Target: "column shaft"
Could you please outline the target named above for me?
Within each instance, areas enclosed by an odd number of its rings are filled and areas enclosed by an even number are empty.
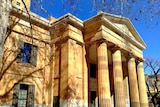
[[[140,107],[139,96],[138,86],[137,77],[136,68],[135,59],[134,58],[130,58],[128,62],[128,69],[129,81],[130,95],[130,99],[131,107]]]
[[[99,107],[111,107],[110,94],[110,84],[109,77],[108,62],[107,46],[107,44],[105,43],[101,43],[97,48],[98,64],[98,89],[99,103]]]
[[[121,57],[121,52],[120,50],[116,50],[113,54],[112,56],[113,58],[113,68],[114,82],[115,99],[115,107],[125,107],[125,100],[124,91],[123,76],[122,66]]]
[[[139,88],[139,92],[140,104],[141,107],[148,107],[148,99],[146,90],[146,86],[145,82],[144,71],[143,64],[141,61],[137,66],[138,81]]]
[[[129,83],[128,70],[128,64],[126,60],[123,62],[122,62],[123,76],[124,87],[124,91],[125,99],[126,107],[130,107],[130,101],[129,88]]]
[[[88,107],[88,87],[89,89],[88,84],[88,74],[87,70],[88,72],[87,65],[87,60],[85,56],[86,55],[87,55],[85,51],[85,47],[83,45],[82,49],[83,47],[82,54],[82,58],[83,56],[82,60],[82,64],[83,74],[83,97],[84,103],[83,101],[84,105],[83,103],[84,106],[82,107]]]

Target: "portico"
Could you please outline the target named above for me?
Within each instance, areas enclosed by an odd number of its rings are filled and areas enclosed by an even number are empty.
[[[88,57],[89,61],[88,60],[88,65],[90,65],[89,73],[89,89],[88,93],[89,97],[89,106],[99,104],[99,107],[144,107],[148,107],[147,95],[144,90],[146,90],[144,78],[144,73],[142,65],[143,61],[143,55],[142,50],[145,49],[145,44],[130,22],[129,19],[111,15],[109,14],[100,13],[100,14],[84,22],[85,31],[84,36],[84,40],[86,44],[89,48],[87,48],[89,53]],[[96,68],[96,77],[90,76],[94,71],[92,72],[91,64],[95,64]],[[96,97],[91,94],[96,91]],[[92,101],[94,96],[96,101]],[[143,88],[143,92],[141,91]]]

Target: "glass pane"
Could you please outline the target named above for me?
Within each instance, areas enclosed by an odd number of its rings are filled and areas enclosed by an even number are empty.
[[[26,100],[18,100],[18,107],[26,107]]]
[[[31,44],[25,43],[24,44],[22,58],[22,62],[30,63],[31,49]]]
[[[27,90],[20,90],[19,93],[19,99],[27,99]]]

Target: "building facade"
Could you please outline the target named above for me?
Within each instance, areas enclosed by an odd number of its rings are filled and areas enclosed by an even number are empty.
[[[83,21],[70,14],[67,14],[57,19],[52,17],[45,19],[31,12],[27,12],[21,0],[13,0],[13,8],[11,12],[9,22],[3,54],[3,57],[1,61],[0,90],[0,106],[4,107],[8,106],[19,107],[148,107],[148,101],[145,82],[143,64],[143,51],[146,47],[144,42],[130,21],[130,20],[124,17],[114,15],[101,12],[87,20]],[[30,6],[30,0],[26,0],[26,6],[29,11]]]

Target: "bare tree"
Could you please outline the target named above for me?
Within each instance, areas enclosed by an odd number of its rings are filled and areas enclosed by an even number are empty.
[[[102,10],[102,11],[119,15],[123,16],[128,17],[133,20],[138,21],[142,19],[150,19],[151,22],[155,21],[157,25],[160,12],[160,0],[147,0],[143,1],[137,0],[93,0],[91,5],[93,6],[93,10],[91,11],[98,11]],[[2,57],[2,53],[5,40],[8,21],[9,14],[12,8],[11,2],[13,1],[11,0],[0,0],[0,58]],[[155,87],[154,87],[157,93],[152,93],[149,89],[149,93],[153,98],[153,103],[156,104],[154,101],[155,98],[158,98],[159,94],[159,90],[158,89],[157,84],[159,80],[158,78],[158,74],[160,70],[156,68],[160,65],[158,65],[158,66],[151,61],[149,60],[147,61],[146,59],[146,68],[151,68],[152,71],[156,78],[154,83]],[[63,7],[62,9],[67,9],[65,8],[71,9],[73,14],[77,13],[80,9],[79,5],[78,5],[80,0],[61,0],[60,2],[62,3]],[[45,9],[43,5],[44,0],[32,0],[32,4],[33,3],[35,7],[32,7],[32,9],[34,8],[41,11],[45,12],[47,15],[48,17],[48,12],[46,7]],[[3,66],[1,67],[0,76],[0,81],[3,75],[16,59],[15,57],[11,63],[4,68],[4,66]],[[30,14],[25,5],[25,1],[23,0],[22,1],[28,14],[30,20]],[[47,0],[49,4],[50,3],[54,3],[54,0]],[[32,32],[32,26],[31,21],[28,22],[30,22],[31,34]],[[33,72],[31,74],[39,70],[39,69],[37,70],[33,70]],[[13,87],[7,91],[8,94]],[[4,65],[5,63],[5,58],[2,63]],[[29,75],[25,76],[27,77],[31,75],[29,73]],[[45,65],[44,67],[40,69],[41,70],[42,69],[44,69]],[[50,64],[49,62],[46,66]],[[153,64],[155,65],[153,67],[152,64]],[[78,84],[74,84],[75,86]],[[150,86],[148,85],[147,85],[148,87]]]
[[[91,4],[93,7],[92,11],[102,11],[106,12],[123,16],[130,18],[132,20],[137,21],[142,20],[146,20],[147,23],[150,24],[150,22],[157,24],[159,23],[160,9],[160,0],[92,0],[92,4]],[[1,59],[2,50],[4,42],[4,40],[6,32],[6,28],[8,20],[8,17],[12,6],[11,5],[11,1],[13,0],[0,0],[0,24],[1,22],[0,29],[0,37],[1,35],[0,42],[0,57]],[[72,11],[69,11],[73,14],[75,14],[80,10],[80,6],[79,5],[80,0],[61,0],[62,6],[64,8],[61,8],[66,10],[67,9]],[[44,8],[45,3],[44,2],[43,4],[44,0],[32,0],[31,9],[35,12],[39,13],[42,12],[46,13],[47,16],[49,16],[47,9],[48,8]],[[55,4],[53,3],[57,0],[45,0],[45,2],[47,1],[49,5]],[[24,0],[21,1],[24,3]],[[52,7],[51,5],[50,7]]]
[[[51,56],[47,55],[49,53],[48,51],[45,53],[46,55],[43,54],[45,47],[49,49],[49,46],[50,44],[46,42],[43,42],[42,41],[44,40],[40,40],[33,38],[32,32],[34,32],[36,36],[37,33],[37,31],[35,27],[37,26],[32,23],[31,15],[33,17],[27,7],[25,3],[25,0],[21,0],[24,6],[24,8],[23,10],[19,10],[18,12],[23,15],[25,13],[26,16],[25,17],[27,21],[25,21],[29,23],[29,28],[27,29],[26,26],[22,25],[19,24],[21,19],[15,15],[15,17],[13,12],[14,8],[12,6],[12,0],[0,0],[0,83],[3,83],[4,78],[9,74],[10,75],[8,72],[10,70],[14,71],[11,73],[13,77],[17,74],[18,75],[19,75],[19,71],[16,70],[18,70],[17,67],[20,67],[20,69],[26,70],[32,68],[29,73],[25,74],[21,74],[24,75],[19,78],[21,79],[14,79],[11,77],[7,80],[6,81],[7,84],[0,84],[1,86],[4,85],[4,87],[1,87],[1,90],[5,90],[4,92],[0,93],[0,104],[1,102],[5,103],[6,99],[11,92],[13,89],[14,91],[14,85],[16,84],[11,83],[11,81],[16,80],[16,83],[20,83],[24,81],[26,79],[31,77],[38,72],[41,74],[43,79],[45,80],[47,79],[46,76],[45,69],[50,66],[50,62],[49,60]],[[12,34],[14,32],[13,30],[15,26],[19,26],[20,29],[26,30],[28,31],[23,33],[25,34],[23,35],[27,35],[31,40],[30,44],[35,44],[32,42],[36,41],[42,42],[43,45],[39,46],[39,54],[44,57],[42,57],[41,60],[46,62],[43,66],[39,67],[33,67],[32,65],[26,64],[18,65],[18,66],[15,64],[18,56],[17,53],[21,50],[17,45],[17,40],[15,40],[15,36],[14,38]],[[49,83],[43,82],[41,87],[43,87],[42,98],[43,96],[43,100],[46,104],[46,98],[45,94],[46,86],[48,86]],[[7,44],[10,39],[11,41],[10,43],[13,45],[10,47],[6,46],[6,42]],[[35,81],[33,79],[33,82],[37,85]],[[9,84],[13,84],[11,85],[9,87]],[[25,67],[24,65],[25,65],[27,66]],[[10,15],[11,13],[11,17]],[[3,56],[2,54],[3,52]]]
[[[2,58],[2,54],[4,42],[6,34],[7,27],[9,15],[12,8],[11,1],[12,0],[0,0],[0,60]]]
[[[150,72],[150,74],[146,76],[146,84],[148,91],[148,95],[150,99],[150,102],[152,102],[154,106],[155,107],[157,107],[158,104],[158,107],[160,106],[160,60],[149,58],[148,57],[145,61],[145,71]]]
[[[160,0],[90,0],[92,4],[89,5],[92,5],[92,8],[91,12],[103,11],[109,13],[119,15],[130,18],[131,19],[136,21],[143,20],[151,21],[153,23],[155,20],[156,24],[159,23],[158,19],[160,15]],[[80,0],[60,0],[62,1],[57,0],[62,3],[62,10],[66,10],[72,13],[72,14],[76,14],[79,11],[81,11]],[[49,9],[43,7],[46,7],[43,5],[50,5],[51,8],[53,4],[54,4],[56,0],[32,0],[32,7],[39,7],[37,8],[32,8],[33,11],[39,13],[39,12],[43,12],[48,14],[47,10]]]

